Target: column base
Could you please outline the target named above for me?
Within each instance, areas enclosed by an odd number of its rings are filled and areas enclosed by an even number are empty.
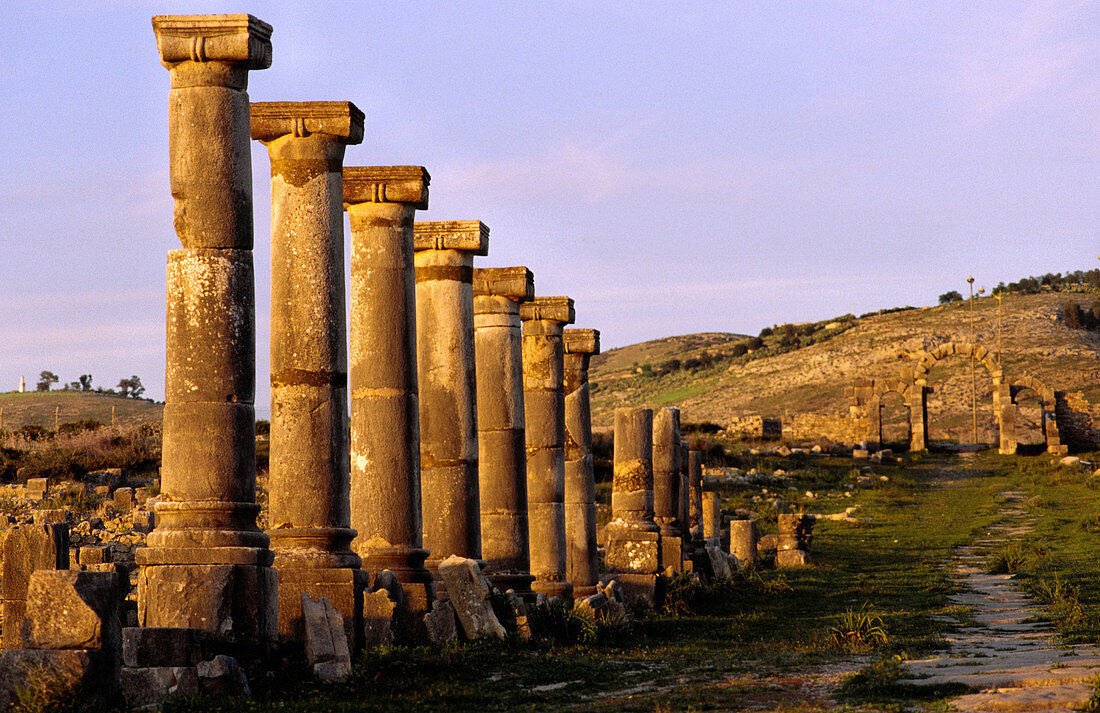
[[[363,595],[368,585],[369,573],[356,569],[328,569],[280,567],[276,570],[278,574],[278,633],[280,641],[304,642],[304,621],[302,611],[302,595],[307,594],[315,601],[325,596],[342,615],[349,648],[354,652],[363,648]]]
[[[678,536],[668,536],[662,535],[661,540],[661,545],[662,563],[666,568],[671,567],[675,573],[679,574],[684,571],[684,548],[683,539]]]
[[[606,527],[607,540],[605,563],[608,570],[615,572],[643,574],[656,574],[663,570],[661,538],[659,531],[652,531],[633,527],[629,524],[621,524],[613,522]]]
[[[524,572],[495,572],[486,575],[492,585],[502,593],[512,589],[519,597],[523,597],[532,592],[532,584],[535,579],[534,575]]]
[[[600,591],[601,591],[598,585],[594,584],[586,585],[578,585],[574,583],[573,595],[575,599],[579,599],[593,595]]]
[[[665,591],[666,578],[658,574],[610,573],[601,576],[601,582],[607,583],[614,579],[620,584],[629,602],[634,603],[642,603],[651,608],[655,608],[663,603]]]
[[[350,545],[357,532],[349,528],[333,528],[312,527],[310,528],[279,528],[268,531],[270,547],[274,553],[274,565],[280,569],[359,569],[361,565],[361,558],[351,550]]]
[[[573,585],[568,582],[558,581],[552,582],[536,580],[531,585],[531,590],[537,594],[544,594],[548,597],[558,597],[563,600],[572,599],[574,595]]]
[[[138,576],[138,617],[140,626],[194,628],[212,634],[212,638],[229,643],[265,648],[278,639],[278,574],[271,567],[246,564],[153,564],[146,562]],[[143,548],[139,553],[155,548]]]

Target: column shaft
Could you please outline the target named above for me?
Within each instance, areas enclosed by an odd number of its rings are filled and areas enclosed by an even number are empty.
[[[271,336],[271,445],[269,477],[269,529],[277,568],[358,568],[360,559],[351,552],[347,425],[347,364],[343,216],[342,163],[345,146],[361,141],[363,114],[348,102],[255,103],[252,110],[252,136],[267,145],[271,160],[272,207]]]
[[[423,565],[428,554],[422,545],[419,403],[416,355],[416,310],[413,235],[415,210],[427,208],[429,175],[421,166],[399,167],[349,167],[344,169],[344,197],[352,230],[350,359],[351,437],[351,524],[358,534],[352,546],[362,559],[364,570],[375,573],[389,568],[402,583],[413,610],[426,611],[434,594],[431,574]]]
[[[595,330],[571,330],[564,330],[565,458],[565,528],[567,547],[567,578],[573,584],[575,596],[587,596],[595,593],[599,582],[597,551],[595,490],[592,445],[591,413],[588,371],[591,356],[599,352],[599,332]]]
[[[564,368],[562,334],[564,325],[572,322],[574,317],[572,299],[564,298],[537,298],[520,306],[523,323],[523,371],[526,430],[528,513],[531,537],[531,572],[535,575],[534,590],[552,596],[570,597],[573,586],[568,582],[564,506],[564,397],[563,390]]]
[[[417,357],[420,398],[420,448],[424,546],[430,551],[429,568],[451,555],[480,559],[481,550],[472,277],[474,255],[487,253],[488,229],[477,221],[456,223],[419,223],[414,226],[416,289]]]
[[[285,640],[304,641],[305,622],[301,607],[303,593],[315,599],[326,597],[342,615],[349,643],[355,648],[362,646],[362,593],[368,577],[358,570],[360,559],[349,548],[355,533],[350,527],[347,416],[347,364],[342,191],[342,163],[345,146],[362,141],[363,114],[350,102],[267,102],[252,104],[251,135],[267,146],[271,162],[272,211],[271,232],[271,413],[268,528],[279,576],[279,635]]]
[[[702,515],[703,506],[702,501],[702,455],[700,451],[693,450],[689,452],[688,469],[689,509],[689,521],[691,538],[694,546],[698,547],[702,545],[703,536]]]
[[[486,573],[498,588],[531,592],[529,529],[527,497],[522,346],[522,325],[519,305],[533,296],[533,280],[529,269],[519,268],[475,269],[474,280],[475,333],[482,555],[486,563]]]
[[[661,571],[662,563],[659,527],[654,521],[653,472],[653,411],[641,408],[620,408],[615,410],[614,463],[612,502],[612,521],[607,525],[608,541],[605,561],[609,570],[641,574],[653,574]]]

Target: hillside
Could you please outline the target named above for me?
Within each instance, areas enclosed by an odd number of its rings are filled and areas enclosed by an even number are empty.
[[[111,425],[113,407],[116,424],[136,424],[148,422],[161,422],[164,404],[142,399],[124,398],[116,395],[62,391],[36,392],[16,392],[0,393],[0,430],[15,430],[28,423],[52,429],[55,421],[55,411],[59,424],[87,419]]]
[[[765,338],[763,346],[742,356],[716,359],[710,367],[660,373],[660,363],[669,361],[669,339],[616,349],[593,358],[590,376],[593,386],[593,426],[605,430],[611,427],[614,407],[678,405],[686,422],[712,421],[724,426],[740,416],[782,417],[805,413],[842,416],[849,412],[844,390],[856,377],[885,378],[898,376],[900,367],[915,363],[913,355],[945,343],[970,341],[970,306],[966,301],[953,304],[885,312],[859,318],[848,316],[811,325],[795,325]],[[1003,367],[1007,376],[1029,375],[1060,391],[1080,392],[1094,405],[1091,412],[1100,419],[1100,334],[1069,328],[1059,318],[1063,302],[1071,301],[1089,307],[1094,297],[1086,294],[1044,294],[1029,295],[1009,294],[1003,300]],[[957,430],[970,423],[970,371],[965,357],[953,356],[941,361],[928,377],[935,391],[929,398],[930,421]],[[974,341],[997,352],[998,304],[996,298],[987,297],[974,302]],[[991,411],[988,376],[980,367],[976,371],[977,393]],[[688,344],[713,335],[677,337],[678,343]],[[637,354],[652,354],[653,363],[635,363]],[[990,428],[992,418],[981,415],[979,427]],[[784,338],[790,351],[777,353]],[[794,339],[809,345],[790,349]]]

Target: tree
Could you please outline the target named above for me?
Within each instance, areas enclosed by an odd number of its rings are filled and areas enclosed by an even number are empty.
[[[40,373],[40,377],[37,386],[37,391],[49,391],[52,384],[59,382],[59,377],[51,371],[45,370]]]
[[[79,380],[80,390],[84,392],[92,392],[92,375],[88,374],[79,376]]]
[[[939,304],[943,305],[962,301],[963,299],[962,295],[955,289],[939,295]]]
[[[141,382],[140,377],[136,375],[132,375],[129,379],[121,379],[118,385],[120,395],[124,397],[138,398],[146,390]]]

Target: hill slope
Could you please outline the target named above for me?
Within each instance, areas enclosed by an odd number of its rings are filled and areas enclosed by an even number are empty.
[[[0,393],[0,411],[2,418],[0,425],[4,430],[15,430],[28,423],[52,429],[55,421],[55,411],[59,424],[87,419],[94,420],[104,424],[111,424],[113,407],[116,424],[136,424],[162,421],[163,404],[143,399],[124,398],[116,395],[60,391],[42,392],[20,392]]]
[[[685,422],[711,421],[724,426],[740,416],[757,415],[771,417],[806,413],[843,415],[849,413],[844,389],[856,378],[891,378],[899,375],[899,367],[915,364],[914,355],[944,343],[971,341],[970,306],[964,303],[902,310],[787,329],[788,343],[795,332],[811,334],[801,340],[816,342],[776,355],[778,335],[765,339],[765,348],[740,357],[717,360],[711,367],[656,375],[655,365],[623,366],[632,360],[621,355],[659,353],[643,344],[612,350],[593,359],[590,377],[593,384],[593,426],[610,429],[615,406],[679,406]],[[1091,295],[1064,294],[1008,295],[1003,300],[1002,364],[1007,377],[1029,375],[1063,392],[1081,392],[1092,404],[1100,404],[1100,334],[1068,328],[1059,318],[1061,305],[1068,301],[1091,305]],[[970,422],[970,371],[964,356],[945,358],[929,375],[929,384],[937,390],[930,398],[930,410],[955,423]],[[994,297],[974,301],[973,341],[997,351],[998,304]],[[989,376],[980,367],[976,372],[977,392],[988,403]],[[690,344],[693,336],[675,338]],[[663,349],[668,340],[657,341]]]

